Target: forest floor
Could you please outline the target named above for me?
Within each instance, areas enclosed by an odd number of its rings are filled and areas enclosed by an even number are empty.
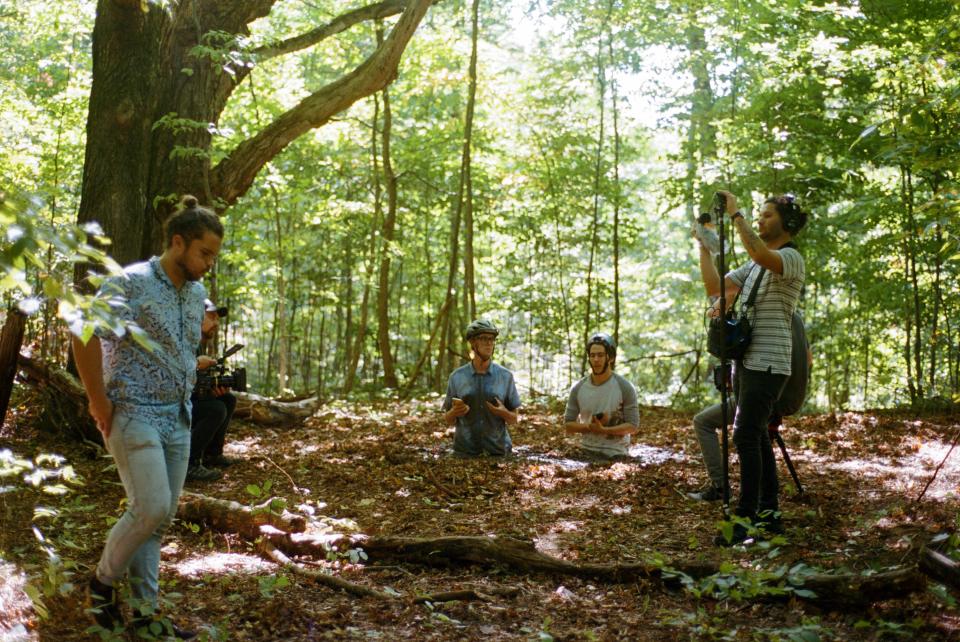
[[[728,561],[731,569],[784,569],[800,563],[834,572],[873,572],[915,563],[918,546],[957,527],[960,486],[960,451],[951,456],[920,504],[913,503],[960,428],[960,417],[883,412],[810,416],[788,420],[783,436],[807,493],[798,496],[784,466],[780,471],[785,541],[728,549],[714,546],[720,506],[692,501],[684,494],[702,485],[704,475],[689,413],[643,407],[633,461],[599,465],[575,460],[576,440],[561,433],[559,407],[532,406],[512,432],[516,455],[508,460],[451,458],[452,431],[440,422],[437,399],[399,404],[339,404],[327,406],[297,427],[267,428],[239,422],[230,429],[227,454],[243,459],[215,483],[188,483],[187,490],[252,505],[269,496],[283,497],[291,511],[315,515],[331,531],[404,536],[479,535],[511,536],[532,540],[540,551],[573,562],[645,561],[653,558]],[[433,568],[411,564],[377,565],[344,555],[319,564],[342,578],[390,593],[397,599],[362,598],[319,585],[265,560],[251,542],[178,520],[165,539],[161,573],[167,607],[185,627],[207,627],[208,639],[253,640],[650,640],[725,639],[750,640],[959,639],[960,613],[950,592],[937,585],[856,611],[768,597],[747,579],[711,593],[702,583],[670,591],[651,581],[619,583],[466,565]],[[123,494],[110,460],[89,445],[37,430],[36,411],[22,399],[0,434],[0,515],[0,640],[90,640],[81,589],[99,556],[109,523],[121,513]],[[493,594],[493,587],[520,589],[515,596],[489,596],[486,600],[417,604],[413,596],[468,587]],[[42,618],[22,594],[28,578],[48,612]]]

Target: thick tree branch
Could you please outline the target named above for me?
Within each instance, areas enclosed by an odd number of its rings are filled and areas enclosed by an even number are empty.
[[[268,44],[254,49],[252,53],[260,59],[264,60],[287,54],[307,48],[325,39],[345,31],[358,23],[376,19],[380,19],[401,13],[407,4],[407,0],[385,0],[379,3],[362,7],[345,13],[337,17],[328,23],[308,32],[277,43]]]
[[[432,0],[411,0],[386,40],[369,58],[352,72],[322,88],[279,117],[258,134],[242,143],[212,170],[210,180],[212,194],[229,206],[247,191],[261,168],[294,140],[311,129],[321,126],[357,101],[382,89],[395,77],[400,58],[414,32],[431,4]]]

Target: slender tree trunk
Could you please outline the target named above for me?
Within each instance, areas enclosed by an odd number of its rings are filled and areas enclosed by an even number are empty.
[[[909,167],[901,166],[901,193],[906,219],[906,238],[908,279],[912,291],[913,313],[912,325],[914,333],[913,342],[913,371],[915,383],[911,387],[912,402],[916,403],[924,398],[923,383],[922,326],[922,309],[917,269],[917,237],[918,233],[914,210],[915,200],[912,176],[912,172]]]
[[[392,166],[391,151],[392,116],[388,89],[384,88],[382,92],[384,109],[383,114],[382,148],[383,172],[387,195],[387,208],[383,223],[378,284],[377,309],[378,323],[378,342],[383,368],[383,383],[388,388],[397,390],[398,384],[390,343],[389,299],[390,295],[390,270],[397,216],[397,178]],[[378,26],[377,33],[378,44],[382,44],[383,36],[382,26]]]
[[[465,122],[461,161],[461,169],[455,201],[455,207],[451,219],[450,252],[445,309],[438,353],[438,359],[435,380],[439,382],[445,380],[452,370],[454,362],[452,356],[448,354],[448,347],[457,343],[458,330],[453,323],[456,312],[456,304],[453,300],[456,295],[455,284],[459,262],[460,229],[464,211],[466,186],[469,174],[473,118],[472,103],[468,98],[468,106]]]
[[[286,282],[284,276],[284,261],[282,225],[279,204],[279,198],[275,186],[271,186],[274,202],[274,218],[276,245],[275,249],[277,301],[273,332],[279,335],[278,358],[278,393],[283,396],[288,387],[289,339],[287,332],[287,313]]]
[[[603,44],[603,30],[598,34],[597,63],[597,77],[599,93],[599,129],[597,139],[595,162],[594,188],[589,259],[586,280],[587,288],[585,304],[583,337],[581,355],[581,371],[586,371],[587,359],[586,343],[589,339],[592,327],[591,319],[593,288],[593,271],[598,245],[598,240],[603,164],[603,148],[605,129],[606,69],[605,71]]]
[[[353,338],[353,348],[349,350],[349,364],[343,387],[343,392],[348,393],[352,391],[357,375],[359,360],[362,353],[369,322],[369,302],[372,285],[376,248],[377,232],[380,228],[382,217],[382,191],[377,140],[380,106],[379,99],[375,93],[373,97],[374,108],[373,123],[371,130],[371,181],[374,197],[374,214],[367,245],[365,250],[364,273],[364,286],[360,311],[360,318],[359,327],[356,334]]]
[[[326,373],[327,358],[326,349],[326,331],[327,313],[325,307],[321,314],[321,319],[319,333],[319,338],[317,366],[317,397],[321,402],[324,398]]]
[[[353,325],[353,279],[351,259],[349,251],[343,251],[340,256],[339,287],[336,300],[335,319],[333,371],[339,373],[344,377],[342,385],[346,385],[348,373],[343,370],[348,368],[352,358],[350,347],[354,330]]]
[[[870,333],[865,333],[863,337],[863,351],[864,373],[863,389],[864,409],[869,408],[869,404],[868,400],[869,396],[869,381],[870,359]]]
[[[620,337],[621,303],[620,280],[620,224],[621,188],[619,171],[621,144],[618,119],[619,113],[619,107],[618,88],[615,75],[613,40],[608,23],[608,51],[612,77],[610,82],[612,98],[612,120],[614,135],[614,154],[613,229],[614,299],[614,339],[619,345]],[[612,11],[612,0],[610,4]]]
[[[468,95],[465,126],[463,168],[465,187],[464,220],[464,302],[464,310],[468,319],[476,318],[476,289],[474,269],[474,232],[472,176],[472,152],[471,148],[477,86],[477,66],[479,23],[479,0],[473,0],[471,11],[472,20],[471,51],[468,73]]]
[[[944,243],[942,226],[938,220],[934,225],[935,250],[934,256],[933,308],[931,314],[931,326],[929,379],[928,390],[930,395],[935,395],[937,391],[937,380],[938,350],[940,341],[939,320],[942,301],[942,287],[941,283],[943,262],[942,260]],[[934,185],[934,193],[938,192],[938,186]]]
[[[278,331],[277,322],[279,311],[279,298],[274,302],[273,316],[273,322],[271,328],[269,343],[267,354],[267,371],[264,380],[267,384],[267,389],[272,391],[272,386],[269,382],[273,381],[274,369],[274,365],[276,358],[276,348]]]

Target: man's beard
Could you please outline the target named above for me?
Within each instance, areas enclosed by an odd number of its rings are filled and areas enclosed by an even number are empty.
[[[193,273],[188,267],[186,263],[182,259],[178,259],[174,262],[180,270],[182,274],[187,281],[195,282],[201,280],[205,272],[202,272],[198,274]]]
[[[598,376],[606,373],[609,367],[609,360],[600,367],[599,372],[597,366],[591,366],[593,374]]]

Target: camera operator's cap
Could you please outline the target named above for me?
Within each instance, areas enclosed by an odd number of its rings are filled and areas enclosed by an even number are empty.
[[[219,307],[209,299],[204,299],[204,308],[206,313],[216,313],[218,317],[223,317],[227,316],[228,312],[228,308],[224,306]]]

